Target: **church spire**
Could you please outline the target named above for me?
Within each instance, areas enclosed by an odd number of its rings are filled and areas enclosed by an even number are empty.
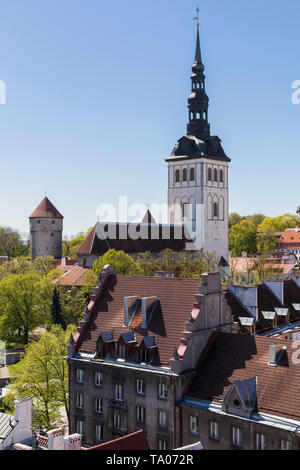
[[[189,117],[189,122],[187,126],[187,135],[193,135],[200,139],[204,139],[210,137],[210,125],[208,122],[208,113],[209,99],[205,91],[205,77],[204,72],[205,68],[202,62],[200,42],[199,23],[199,8],[197,8],[197,17],[193,18],[197,21],[197,28],[196,47],[195,60],[192,67],[193,74],[191,78],[192,82],[192,91],[188,99]]]

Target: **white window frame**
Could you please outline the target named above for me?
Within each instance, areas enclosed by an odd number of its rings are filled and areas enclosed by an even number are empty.
[[[103,440],[103,425],[101,424],[96,424],[95,431],[96,437],[96,441],[98,442],[102,442]]]
[[[233,445],[238,447],[242,447],[242,432],[241,428],[233,427],[232,428],[232,443]]]
[[[137,394],[141,395],[145,395],[145,381],[142,379],[137,379],[136,382],[136,388]]]
[[[83,435],[83,421],[81,420],[77,420],[76,423],[76,427],[77,433]]]
[[[262,433],[256,433],[256,450],[265,450],[266,448],[266,435]]]
[[[136,408],[136,418],[138,423],[145,423],[145,407],[138,405]]]
[[[95,385],[99,387],[102,387],[103,383],[103,373],[98,371],[96,372],[95,373]]]
[[[115,400],[119,401],[123,401],[123,385],[121,384],[116,384],[115,387]]]
[[[95,400],[95,412],[101,414],[103,413],[103,399],[100,397],[96,397]]]
[[[288,440],[281,440],[280,443],[281,450],[291,450],[292,448],[292,441]]]
[[[118,345],[118,359],[122,361],[125,361],[126,359],[126,346],[127,345],[122,344]]]
[[[167,441],[163,439],[159,439],[158,444],[158,450],[167,450]]]
[[[159,398],[166,400],[168,397],[168,386],[167,384],[163,382],[159,382]]]
[[[121,428],[121,417],[120,413],[115,412],[113,415],[113,428],[116,430],[120,430]]]
[[[84,407],[84,395],[80,393],[76,393],[76,408],[81,409],[85,408]]]
[[[77,383],[84,383],[84,370],[82,369],[77,368],[76,377],[76,379]]]
[[[159,414],[158,412],[159,418],[159,427],[165,429],[168,427],[167,416],[167,412],[164,410],[159,410]]]
[[[139,354],[140,356],[140,363],[143,364],[147,364],[148,360],[148,350],[146,349],[141,349]]]
[[[191,434],[197,434],[199,433],[198,418],[199,417],[193,416],[191,414],[189,422],[189,430]]]
[[[218,422],[212,421],[210,421],[210,438],[214,440],[219,440],[220,437],[219,430],[220,427]]]

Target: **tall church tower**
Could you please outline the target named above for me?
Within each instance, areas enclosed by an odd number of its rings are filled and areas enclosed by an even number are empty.
[[[30,231],[31,259],[41,256],[52,256],[56,259],[61,259],[62,255],[62,242],[63,220],[63,216],[55,207],[47,197],[45,197],[29,217]]]
[[[211,135],[208,117],[209,98],[206,93],[204,67],[202,60],[200,43],[199,22],[197,17],[197,31],[195,60],[193,64],[191,81],[192,89],[188,101],[189,121],[187,125],[187,135],[179,139],[171,155],[165,160],[168,164],[168,191],[169,223],[180,223],[184,222],[190,235],[194,240],[194,247],[198,250],[215,253],[218,263],[223,258],[228,261],[228,165],[231,160],[226,155],[222,147],[220,137]]]

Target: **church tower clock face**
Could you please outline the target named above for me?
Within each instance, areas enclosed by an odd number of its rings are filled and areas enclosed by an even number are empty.
[[[204,251],[214,255],[216,262],[216,268],[221,265],[224,269],[228,268],[228,168],[231,160],[225,153],[221,144],[221,140],[217,135],[212,135],[208,118],[209,99],[206,90],[206,77],[204,73],[205,69],[202,59],[200,40],[199,21],[197,21],[196,49],[194,62],[192,66],[191,91],[188,101],[188,115],[187,134],[178,140],[171,154],[166,160],[168,167],[168,191],[169,223],[174,224],[183,223],[192,241],[186,249]]]

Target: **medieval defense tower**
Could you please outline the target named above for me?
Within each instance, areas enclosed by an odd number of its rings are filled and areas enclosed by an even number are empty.
[[[228,261],[228,165],[231,160],[226,155],[222,147],[220,137],[211,135],[208,117],[209,98],[206,93],[205,78],[200,45],[199,21],[197,16],[197,31],[195,60],[192,67],[191,88],[191,93],[188,100],[188,106],[189,120],[187,126],[187,135],[179,139],[171,155],[165,160],[168,164],[168,191],[169,223],[185,223],[189,232],[194,240],[194,249],[215,253],[218,262]]]
[[[34,211],[29,217],[30,231],[31,259],[34,259],[39,256],[52,256],[56,259],[60,259],[62,256],[62,242],[63,220],[63,216],[55,207],[47,197],[45,197]]]

